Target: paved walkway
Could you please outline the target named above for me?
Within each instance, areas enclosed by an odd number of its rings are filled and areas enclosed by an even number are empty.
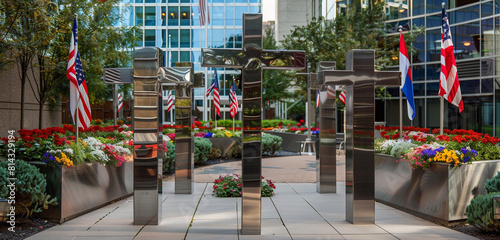
[[[173,194],[174,188],[174,182],[164,182],[162,221],[160,225],[154,226],[133,225],[133,197],[120,201],[51,228],[35,235],[28,239],[47,240],[121,239],[149,240],[162,239],[217,240],[232,239],[236,240],[279,239],[307,240],[314,239],[457,239],[474,239],[466,235],[429,222],[376,202],[376,223],[372,225],[353,225],[345,221],[345,193],[344,183],[338,183],[339,194],[317,194],[314,183],[277,183],[276,195],[270,198],[262,198],[262,235],[241,235],[238,231],[240,224],[241,198],[213,198],[211,183],[195,183],[195,194],[179,195]]]
[[[133,226],[133,201],[132,197],[107,206],[34,235],[28,239],[47,240],[121,239],[147,240],[164,239],[192,239],[217,240],[232,239],[236,240],[281,239],[305,240],[316,239],[462,239],[475,239],[469,236],[429,222],[382,204],[376,203],[376,221],[374,225],[354,225],[345,221],[345,159],[343,155],[337,157],[337,194],[320,194],[316,192],[315,182],[316,178],[315,156],[298,156],[267,158],[263,158],[263,176],[276,182],[275,196],[268,198],[262,198],[262,235],[241,235],[239,231],[241,218],[241,198],[215,198],[212,194],[212,181],[225,173],[241,173],[241,161],[236,161],[195,168],[195,190],[193,194],[179,195],[174,194],[174,176],[170,176],[163,182],[164,189],[162,209],[162,222],[159,226],[143,225]]]

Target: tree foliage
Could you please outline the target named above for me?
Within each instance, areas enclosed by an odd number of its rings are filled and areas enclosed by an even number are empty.
[[[296,27],[295,29],[291,30],[290,34],[285,36],[281,43],[285,49],[305,50],[307,62],[311,64],[311,71],[316,72],[316,64],[320,61],[335,61],[337,69],[341,70],[345,69],[345,54],[349,51],[355,49],[374,49],[376,54],[375,63],[376,70],[382,70],[390,66],[398,65],[399,35],[392,35],[388,36],[385,32],[384,4],[374,4],[371,0],[368,8],[363,8],[353,7],[347,9],[346,13],[338,15],[334,20],[327,20],[322,17],[314,18],[305,25]],[[415,53],[417,52],[410,44],[422,30],[415,27],[412,32],[405,33],[405,40],[409,51]],[[302,94],[305,94],[305,80],[299,80],[295,83],[304,90]]]

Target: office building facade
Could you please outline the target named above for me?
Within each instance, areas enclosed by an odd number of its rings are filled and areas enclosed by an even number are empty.
[[[158,47],[162,49],[166,66],[178,62],[193,62],[195,71],[205,73],[207,86],[211,83],[213,78],[213,69],[202,68],[200,64],[202,48],[242,48],[242,13],[262,13],[262,0],[207,0],[209,12],[210,23],[203,26],[200,25],[199,16],[199,0],[122,0],[119,10],[125,18],[123,25],[132,26],[140,26],[141,39],[136,47]],[[221,119],[232,119],[229,114],[229,91],[233,78],[238,75],[239,71],[233,69],[219,68],[218,72],[221,100]],[[207,99],[205,95],[205,89],[195,89],[195,97],[196,111],[199,120],[214,119],[214,112],[207,110],[208,102],[212,105],[211,96]],[[167,114],[163,117],[167,123],[173,121],[172,114]],[[238,90],[237,94],[240,99],[242,95]],[[166,103],[166,94],[164,98]]]

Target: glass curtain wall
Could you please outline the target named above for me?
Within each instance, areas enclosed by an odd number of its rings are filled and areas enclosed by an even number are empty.
[[[444,127],[451,129],[470,129],[490,135],[500,136],[500,75],[500,38],[500,4],[494,0],[447,0],[446,9],[449,19],[462,95],[465,110],[458,114],[458,108],[445,102],[445,120]],[[424,27],[424,33],[418,36],[412,44],[416,51],[410,54],[416,109],[416,118],[411,122],[406,116],[406,104],[403,104],[403,124],[431,128],[439,128],[440,99],[438,95],[439,87],[440,63],[440,48],[441,0],[412,1],[394,0],[385,1],[386,17],[387,26],[385,30],[389,37],[398,35],[397,26],[402,25],[404,31],[409,31]],[[399,88],[386,88],[386,92],[390,94],[392,98],[382,99],[386,101],[384,108],[376,111],[385,111],[384,118],[376,120],[386,122],[388,126],[399,126]],[[398,70],[397,61],[391,69]]]

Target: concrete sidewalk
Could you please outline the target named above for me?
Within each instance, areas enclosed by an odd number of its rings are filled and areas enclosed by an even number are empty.
[[[262,198],[262,235],[241,235],[238,230],[240,225],[241,198],[216,198],[212,196],[212,183],[195,183],[195,194],[178,195],[174,194],[174,182],[164,182],[164,188],[162,212],[162,222],[159,226],[143,225],[133,226],[133,197],[120,201],[51,228],[28,238],[42,240],[125,239],[149,240],[160,239],[202,239],[206,240],[219,239],[232,239],[236,240],[253,239],[396,239],[475,239],[469,236],[429,222],[376,202],[376,223],[372,225],[353,225],[345,221],[345,182],[338,182],[338,194],[317,194],[314,183],[277,183],[276,195],[270,198]]]

